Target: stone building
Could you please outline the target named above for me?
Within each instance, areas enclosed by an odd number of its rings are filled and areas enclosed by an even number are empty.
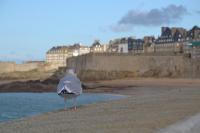
[[[155,37],[153,36],[145,36],[143,40],[144,40],[144,46],[143,44],[144,53],[148,53],[148,48],[153,44],[154,44],[155,41]]]
[[[124,37],[123,38],[119,38],[115,39],[109,41],[108,52],[111,53],[121,53],[125,52],[126,54],[128,42],[128,38]]]
[[[93,53],[102,53],[107,52],[108,47],[109,46],[100,44],[99,40],[95,40],[91,47],[90,48],[90,52]]]
[[[73,56],[77,56],[90,53],[90,47],[82,45],[80,43],[76,43],[78,44],[75,44],[71,46],[69,46],[69,50],[70,48],[72,52],[73,50]]]
[[[162,36],[158,37],[158,39],[154,42],[158,44],[164,43],[168,43],[181,42],[185,42],[187,38],[187,30],[183,28],[175,27],[170,28],[168,27],[162,27],[161,30],[161,35]]]
[[[151,52],[158,53],[165,53],[172,54],[183,53],[184,51],[183,52],[184,48],[184,45],[186,45],[186,43],[175,42],[173,43],[167,43],[157,44],[153,44],[151,47]]]
[[[72,50],[67,47],[69,46],[58,46],[56,47],[52,47],[48,52],[47,50],[46,57],[46,62],[49,63],[54,64],[59,67],[63,67],[66,66],[66,59],[73,56],[73,52]]]
[[[132,53],[143,53],[144,51],[143,47],[144,45],[144,40],[142,39],[138,39],[128,38],[128,51]]]
[[[109,44],[108,48],[108,52],[111,53],[117,53],[119,48],[119,44]]]
[[[142,39],[137,39],[130,37],[126,38],[122,38],[111,40],[109,44],[109,52],[113,52],[126,53],[127,45],[128,43],[128,52],[133,53],[152,53],[152,52],[156,53],[160,52],[174,53],[184,53],[188,46],[186,45],[189,43],[200,41],[200,29],[198,26],[194,26],[192,29],[187,31],[186,29],[179,27],[162,27],[161,30],[161,34],[156,40],[154,36],[146,36]]]
[[[165,43],[182,42],[186,42],[199,41],[200,39],[200,28],[198,26],[194,26],[192,29],[187,31],[187,30],[183,28],[179,28],[173,27],[172,28],[166,27],[162,27],[161,30],[161,35],[156,41],[156,43]]]
[[[46,57],[46,62],[49,63],[53,64],[58,67],[64,67],[66,66],[66,62],[67,58],[69,58],[73,56],[77,56],[89,53],[90,52],[90,48],[86,46],[83,46],[79,44],[75,44],[71,46],[59,46],[51,48],[48,52],[47,50]]]
[[[118,53],[128,53],[128,43],[121,43],[123,44],[119,44],[118,47]]]
[[[155,42],[155,37],[153,36],[145,36],[143,40],[144,40],[144,45],[149,46],[153,43]]]
[[[148,51],[159,52],[163,52],[180,53],[184,53],[185,48],[186,48],[188,43],[199,39],[200,35],[200,29],[196,26],[194,26],[191,30],[187,31],[186,29],[177,27],[171,27],[173,28],[166,27],[162,27],[161,30],[161,36],[159,37],[155,40],[155,44],[152,47],[148,48]]]
[[[194,26],[191,30],[188,31],[187,36],[187,40],[190,41],[200,41],[200,28],[198,26]]]
[[[108,51],[114,53],[130,53],[128,52],[137,53],[142,53],[143,51],[143,47],[144,41],[141,39],[136,39],[133,37],[125,37],[123,38],[115,39],[110,41],[109,43],[109,47]]]

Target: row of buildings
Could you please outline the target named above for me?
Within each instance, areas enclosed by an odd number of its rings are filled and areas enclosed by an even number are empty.
[[[49,63],[55,64],[59,67],[66,66],[66,59],[73,56],[77,56],[85,54],[90,53],[90,48],[88,46],[84,46],[80,44],[75,44],[71,46],[61,46],[53,47],[49,50],[47,51],[46,56],[46,62]]]
[[[191,30],[187,30],[183,28],[175,27],[169,28],[171,27],[162,27],[161,30],[161,34],[160,36],[156,38],[153,36],[145,36],[145,37],[141,39],[137,39],[134,37],[127,37],[110,40],[109,43],[104,45],[99,42],[101,41],[95,40],[94,43],[89,47],[90,46],[85,46],[79,43],[69,46],[68,45],[53,47],[49,50],[47,51],[46,56],[46,62],[55,64],[59,67],[66,66],[66,59],[73,56],[77,56],[89,53],[137,53],[150,53],[169,52],[176,53],[174,52],[183,53],[190,47],[199,47],[200,45],[200,29],[198,26],[194,26]]]
[[[137,39],[129,37],[130,38],[122,38],[120,43],[115,43],[115,45],[118,45],[118,50],[116,51],[123,53],[131,53],[129,52],[136,53],[143,53],[162,52],[184,52],[184,48],[185,49],[191,46],[193,42],[199,42],[200,40],[200,29],[198,26],[194,26],[193,28],[187,31],[186,29],[177,27],[171,27],[173,28],[167,27],[162,27],[161,30],[161,36],[160,36],[156,38],[153,36],[146,36],[142,39]]]

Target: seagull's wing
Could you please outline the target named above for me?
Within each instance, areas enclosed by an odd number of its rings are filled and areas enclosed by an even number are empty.
[[[77,95],[80,95],[82,92],[82,88],[80,80],[74,75],[70,74],[68,74],[63,78],[61,79],[57,87],[57,93],[59,93],[64,89],[68,91],[69,93],[73,93]]]

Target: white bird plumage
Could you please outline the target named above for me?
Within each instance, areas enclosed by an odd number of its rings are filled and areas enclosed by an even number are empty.
[[[73,97],[74,101],[74,109],[76,109],[76,97],[80,95],[81,93],[82,95],[82,86],[81,82],[76,75],[72,69],[69,69],[67,74],[61,79],[57,87],[57,91],[58,95],[62,96],[63,98],[64,96],[65,106],[66,109],[66,100],[68,99],[72,99]]]

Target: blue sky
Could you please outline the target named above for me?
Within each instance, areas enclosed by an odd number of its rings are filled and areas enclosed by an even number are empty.
[[[20,60],[40,60],[45,59],[45,52],[53,46],[72,44],[76,42],[80,42],[86,45],[90,45],[96,39],[100,39],[102,43],[105,43],[112,39],[119,37],[134,36],[138,38],[148,35],[153,35],[158,36],[160,33],[160,26],[173,26],[184,27],[188,29],[195,25],[200,26],[200,9],[198,8],[200,4],[199,0],[137,0],[101,0],[97,1],[91,0],[19,0],[0,0],[0,61],[13,60],[17,61]],[[174,14],[166,19],[163,17],[166,11],[169,14]]]

